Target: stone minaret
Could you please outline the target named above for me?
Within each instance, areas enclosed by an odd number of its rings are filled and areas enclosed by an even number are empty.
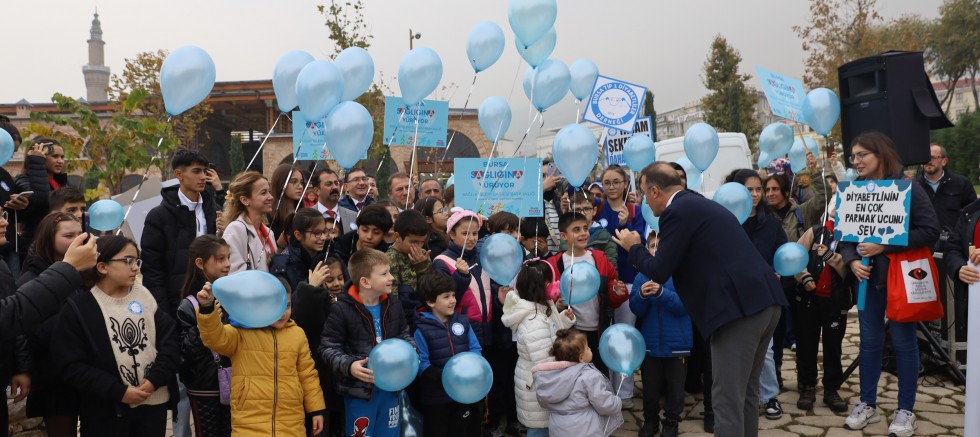
[[[88,52],[89,60],[87,65],[83,66],[83,71],[87,92],[87,101],[91,103],[107,101],[107,93],[106,89],[109,83],[110,73],[110,68],[104,65],[104,47],[105,43],[102,39],[102,31],[98,13],[95,12],[90,33],[90,38],[88,41]]]

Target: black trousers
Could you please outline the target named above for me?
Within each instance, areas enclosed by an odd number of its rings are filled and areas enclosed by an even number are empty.
[[[126,406],[121,417],[80,417],[80,437],[164,437],[166,432],[168,404],[160,405],[146,405],[133,408]]]
[[[822,336],[824,374],[821,382],[826,390],[839,390],[843,374],[841,361],[842,349],[842,342],[846,328],[847,317],[846,313],[836,309],[830,298],[814,296],[804,296],[798,304],[797,316],[799,321],[797,325],[797,358],[798,380],[801,386],[815,386],[818,372],[817,364],[818,346]]]
[[[423,437],[479,437],[483,435],[483,402],[477,403],[468,405],[456,403],[425,406],[420,408],[423,418]]]
[[[588,345],[593,352],[595,358],[599,356],[599,345],[600,337],[598,331],[582,331],[586,336]],[[594,359],[593,363],[598,371],[609,379],[609,371],[604,362],[600,359]]]
[[[488,398],[488,420],[491,427],[499,424],[501,419],[507,418],[508,423],[518,423],[514,387],[514,374],[518,357],[516,343],[512,343],[515,347],[498,347],[494,349],[494,353],[487,357],[494,376],[494,380]]]
[[[231,434],[231,423],[230,406],[220,404],[220,398],[216,396],[202,396],[188,395],[189,400],[191,407],[191,411],[194,421],[194,429],[196,437],[229,437]]]
[[[775,366],[777,370],[781,368],[784,348],[792,344],[797,338],[797,330],[798,320],[797,309],[798,305],[796,283],[793,277],[780,279],[784,293],[789,303],[789,307],[783,307],[780,319],[773,337],[773,346]]]
[[[681,357],[666,358],[652,357],[647,355],[641,365],[641,373],[644,385],[643,396],[643,407],[644,421],[658,423],[660,419],[660,398],[664,397],[664,418],[668,421],[680,422],[683,410],[685,393],[684,386],[686,375],[686,359]],[[662,391],[666,386],[666,393]]]

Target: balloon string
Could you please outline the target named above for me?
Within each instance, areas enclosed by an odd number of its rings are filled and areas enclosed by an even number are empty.
[[[312,183],[312,178],[316,173],[318,165],[321,160],[325,161],[326,149],[327,151],[326,141],[324,141],[324,144],[321,149],[320,159],[314,160],[314,165],[310,173],[311,179],[304,184],[304,188],[299,201],[294,209],[294,213],[300,209],[304,202],[305,196]],[[301,140],[302,143],[302,137]]]
[[[452,145],[455,137],[458,131],[454,129],[445,149],[441,160],[436,163],[436,170],[435,175],[438,176],[442,162],[445,160]],[[469,100],[470,100],[475,84],[477,78],[477,74],[474,74],[473,80],[462,109],[460,111],[459,120],[462,120],[466,109],[467,109]]]
[[[576,112],[575,119],[574,123],[577,124],[580,122],[581,118],[581,110],[580,108],[581,100],[576,100]]]
[[[521,64],[522,63],[518,62],[516,71],[515,72],[514,78],[512,81],[512,87],[509,94],[508,99],[508,101],[512,98],[514,91],[516,87],[516,83],[519,76],[519,75]]]
[[[324,249],[324,252],[328,258],[331,253],[332,244],[335,238],[331,238],[327,243]],[[341,200],[344,195],[344,191],[346,187],[346,183],[341,183],[340,198]],[[343,173],[344,178],[340,180],[345,180],[348,172],[349,174],[349,169],[343,169]],[[344,233],[342,228],[337,232],[342,235]],[[336,230],[336,219],[335,217],[334,228]],[[359,216],[360,211],[356,214]],[[351,224],[347,224],[349,229],[350,225]]]
[[[148,179],[148,173],[154,162],[159,156],[159,150],[162,144],[164,137],[162,134],[156,148],[157,154],[151,156],[146,168],[145,168],[140,181],[130,203],[127,207],[124,214],[123,222],[124,224],[128,217],[145,181]],[[166,124],[169,124],[172,120],[173,116],[168,116]],[[122,232],[121,223],[116,235],[121,235]]]
[[[537,118],[543,114],[539,111],[529,124],[527,129],[524,134],[517,148],[515,149],[514,154],[516,156],[520,150],[529,133]]]
[[[388,147],[384,151],[377,168],[375,172],[375,176],[379,173],[383,165],[385,160],[389,153],[391,145],[392,144],[400,126],[404,116],[408,111],[409,107],[405,106],[406,110],[401,113],[397,122],[394,128],[391,136],[387,143]]]
[[[405,210],[409,208],[409,204],[412,196],[411,195],[413,188],[413,177],[417,152],[418,143],[419,117],[416,113],[415,122],[415,129],[412,153],[410,165],[408,193],[406,196]],[[419,114],[421,111],[422,102],[421,101],[417,104]]]
[[[262,140],[259,147],[253,155],[249,163],[243,171],[248,171],[258,156],[261,152],[266,142],[273,132],[283,114],[281,111],[276,118],[272,127]]]
[[[616,396],[618,397],[624,382],[628,377],[628,375],[622,374],[621,375],[623,376],[615,393]],[[609,423],[612,416],[607,416],[606,422],[604,426],[603,435],[605,435],[605,431],[607,428]]]
[[[278,215],[279,208],[283,199],[286,187],[288,187],[293,171],[295,171],[295,166],[297,161],[298,155],[294,153],[294,158],[291,165],[290,174],[286,178],[285,182],[282,188],[275,207],[274,212],[275,215]],[[303,198],[301,196],[298,203],[301,203]]]

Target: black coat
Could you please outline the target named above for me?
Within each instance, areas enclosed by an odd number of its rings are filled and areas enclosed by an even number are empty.
[[[53,355],[50,348],[51,339],[57,322],[57,317],[50,317],[38,326],[27,336],[28,344],[32,359],[32,364],[31,374],[32,384],[41,387],[62,384],[57,368],[53,363]],[[15,283],[20,287],[36,279],[51,266],[37,255],[30,255],[25,260],[20,276]]]
[[[188,266],[187,251],[190,244],[196,237],[197,222],[195,212],[182,205],[178,195],[179,186],[165,188],[161,191],[162,201],[147,214],[141,239],[143,283],[154,296],[160,308],[174,318]],[[214,234],[216,230],[215,222],[216,216],[213,200],[209,191],[201,193],[208,234]]]
[[[0,341],[9,339],[30,332],[60,311],[65,301],[79,288],[83,286],[82,276],[69,264],[60,261],[41,273],[36,280],[26,283],[18,288],[16,294],[0,300]]]
[[[294,291],[292,317],[295,322],[304,332],[313,355],[314,362],[320,379],[320,383],[328,408],[338,402],[343,402],[342,398],[336,395],[335,383],[337,379],[329,364],[324,361],[319,351],[323,329],[334,300],[325,287],[314,287],[304,281],[299,283]]]
[[[977,195],[971,183],[965,177],[951,173],[944,169],[944,174],[940,180],[938,189],[934,192],[923,175],[918,181],[934,207],[941,229],[950,230],[957,224],[962,209],[977,199]]]
[[[22,334],[17,337],[0,341],[0,385],[5,385],[10,381],[10,377],[15,374],[28,373],[31,369],[31,357],[27,341],[27,336]],[[0,298],[5,298],[11,296],[17,292],[12,275],[8,267],[4,261],[0,260]]]
[[[350,371],[351,366],[354,362],[366,358],[377,343],[375,334],[373,321],[369,312],[357,295],[357,290],[352,286],[347,293],[339,295],[338,301],[331,309],[322,330],[320,343],[317,353],[322,361],[330,366],[336,378],[337,391],[340,395],[370,400],[373,386],[352,377]],[[400,338],[415,346],[414,340],[408,329],[402,307],[398,299],[389,295],[383,295],[380,302],[382,318],[381,325],[383,331],[380,335],[381,339]]]
[[[291,242],[281,253],[273,256],[270,266],[270,273],[286,280],[290,288],[288,288],[295,298],[297,288],[301,282],[308,280],[309,271],[325,258],[325,253],[321,252],[312,257],[308,255],[298,242]]]
[[[179,372],[182,383],[197,396],[203,394],[217,396],[219,389],[217,373],[219,368],[212,351],[203,345],[197,322],[197,311],[194,303],[185,298],[179,304],[177,310],[177,329],[179,334],[181,363]],[[229,357],[219,356],[222,367],[230,367],[231,363]],[[223,322],[228,323],[227,314],[222,315]]]
[[[55,359],[65,381],[79,391],[81,401],[79,414],[90,418],[109,417],[122,417],[132,409],[121,401],[128,387],[120,378],[117,363],[112,349],[113,345],[105,326],[104,316],[98,303],[90,291],[72,297],[59,316],[51,346],[57,352]],[[157,388],[170,390],[171,403],[180,399],[176,389],[176,376],[180,362],[180,348],[173,319],[158,308],[154,315],[156,334],[155,342],[157,355],[152,365],[147,370],[144,378]]]
[[[28,207],[18,213],[18,222],[22,224],[22,230],[20,250],[22,254],[26,253],[27,248],[24,243],[30,244],[34,239],[34,234],[39,223],[50,211],[49,197],[53,189],[49,181],[45,163],[45,156],[27,156],[26,171],[22,174],[18,175],[14,180],[16,192],[34,191],[30,197]],[[67,174],[61,173],[52,177],[62,187],[68,185]]]
[[[950,276],[955,279],[958,287],[962,287],[965,293],[965,284],[959,280],[959,270],[963,267],[967,265],[969,257],[969,247],[978,245],[978,241],[973,241],[974,237],[974,232],[980,219],[980,200],[973,202],[965,207],[959,216],[958,223],[952,230],[944,255],[947,271]],[[963,305],[957,305],[958,309]]]
[[[343,261],[344,265],[346,266],[350,258],[356,249],[359,238],[357,231],[353,230],[336,238],[331,242],[327,243],[329,248],[330,254]],[[391,245],[382,240],[376,250],[386,253]]]
[[[9,225],[6,232],[6,244],[0,247],[0,254],[6,255],[14,251],[15,247],[19,248],[14,239],[18,237],[15,224],[20,222],[20,212],[11,210],[9,212]],[[15,184],[14,179],[6,170],[0,167],[0,207],[11,199],[12,194],[16,194],[20,192],[19,188]],[[26,244],[21,239],[20,245]],[[25,249],[21,248],[22,252]]]
[[[751,233],[751,241],[765,261],[771,266],[773,266],[775,253],[778,248],[787,242],[787,236],[779,221],[760,206],[757,211],[755,222],[756,224],[755,228]]]
[[[629,260],[640,272],[657,283],[664,283],[671,278],[686,309],[703,336],[707,338],[718,328],[732,321],[754,315],[773,305],[789,305],[772,268],[759,253],[735,217],[721,205],[696,194],[682,190],[675,195],[671,204],[660,215],[660,240],[658,246],[658,256],[652,256],[642,244],[633,245],[629,253]]]

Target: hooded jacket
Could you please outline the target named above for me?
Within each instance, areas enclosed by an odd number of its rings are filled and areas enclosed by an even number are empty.
[[[370,400],[374,386],[354,378],[350,372],[351,365],[356,361],[366,358],[377,343],[372,316],[361,300],[357,286],[352,285],[346,294],[341,294],[329,312],[326,322],[323,326],[318,353],[325,364],[331,368],[336,379],[337,393],[343,396]],[[401,305],[396,298],[386,295],[380,295],[380,301],[382,318],[380,335],[381,339],[400,338],[415,346],[414,340],[408,329]]]
[[[482,346],[486,347],[492,342],[492,336],[491,321],[493,316],[492,311],[492,298],[491,281],[489,276],[479,264],[479,254],[476,249],[463,252],[464,259],[471,267],[468,276],[456,270],[455,263],[462,251],[460,247],[451,241],[448,247],[441,255],[437,256],[432,265],[432,269],[445,273],[451,277],[456,285],[457,312],[464,314],[468,317]]]
[[[182,205],[178,194],[179,186],[165,188],[161,191],[162,201],[147,214],[140,242],[141,248],[143,283],[156,298],[159,308],[174,317],[180,302],[180,296],[188,265],[187,252],[189,245],[197,236],[197,220],[195,212]],[[216,213],[211,195],[206,191],[200,194],[208,233],[213,235],[216,231]]]
[[[231,382],[231,409],[233,436],[305,436],[304,420],[307,414],[321,414],[325,409],[324,399],[306,338],[302,330],[290,319],[283,328],[244,329],[221,324],[222,313],[212,307],[202,307],[198,317],[198,323],[202,340],[205,346],[222,355],[230,357],[234,365]]]
[[[531,371],[534,365],[555,361],[550,352],[558,330],[572,327],[574,321],[558,311],[554,303],[549,301],[547,306],[522,299],[515,289],[507,294],[503,309],[502,322],[516,334],[517,340],[518,358],[514,378],[517,413],[519,421],[525,426],[533,428],[548,428],[549,410],[538,403]],[[545,314],[550,309],[550,316]]]
[[[532,370],[539,403],[551,412],[548,427],[549,434],[559,436],[608,436],[625,422],[621,411],[622,401],[613,391],[610,381],[590,363],[581,363],[562,361],[536,365]]]
[[[31,369],[31,356],[27,341],[27,335],[22,334],[14,338],[0,341],[0,380],[5,384],[10,381],[11,376],[17,374],[28,373]],[[0,298],[6,298],[18,292],[11,273],[5,262],[0,261]]]
[[[648,356],[660,358],[667,358],[689,356],[693,345],[693,333],[692,322],[678,295],[674,289],[672,280],[668,280],[662,287],[658,295],[643,297],[640,292],[643,284],[649,281],[641,272],[636,278],[630,297],[630,309],[641,322],[639,329],[644,339]]]

